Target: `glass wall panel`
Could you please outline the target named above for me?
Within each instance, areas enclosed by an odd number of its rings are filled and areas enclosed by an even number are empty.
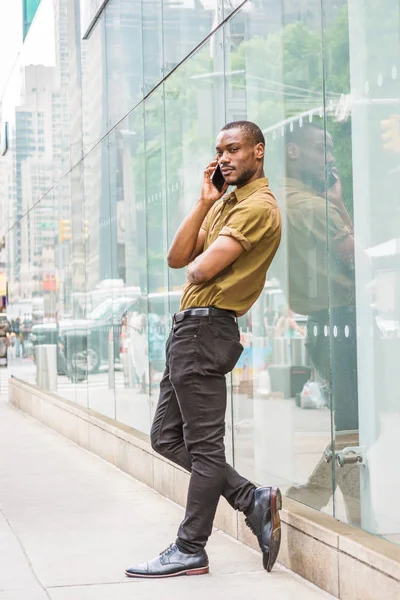
[[[162,80],[163,66],[162,15],[162,0],[142,0],[142,38],[143,48],[142,52],[143,60],[143,96],[149,94],[154,87]]]
[[[338,111],[349,91],[349,58],[347,9],[345,5],[338,10],[327,9],[324,13],[325,76],[326,136],[326,181],[325,199],[327,210],[329,290],[329,314],[322,325],[328,328],[331,340],[332,395],[333,425],[336,432],[332,456],[336,482],[335,516],[357,526],[360,521],[359,496],[359,478],[360,470],[358,464],[347,464],[337,469],[335,458],[337,452],[342,452],[345,447],[358,445],[357,362],[357,339],[354,264],[353,185],[351,123],[349,119],[340,117]]]
[[[108,131],[108,103],[107,78],[105,66],[106,62],[105,12],[103,12],[89,38],[81,42],[82,88],[83,141],[84,154],[89,152],[94,146]]]
[[[148,310],[147,275],[147,254],[145,170],[144,118],[143,104],[135,110],[114,132],[119,154],[119,162],[118,166],[120,194],[117,201],[117,228],[119,264],[124,282],[124,295],[127,300],[120,322],[119,337],[119,376],[116,370],[116,409],[117,419],[144,433],[150,432],[149,379]]]
[[[169,333],[168,328],[169,318],[168,269],[166,258],[168,250],[167,240],[166,174],[165,151],[165,123],[164,90],[161,86],[145,101],[144,110],[145,170],[147,240],[148,324],[149,373],[148,387],[152,415],[158,400],[159,384],[164,370],[165,360],[165,343]]]
[[[127,115],[143,96],[143,67],[142,44],[142,4],[141,0],[128,1],[124,0],[111,0],[107,5],[105,10],[106,62],[104,66],[106,70],[108,98],[108,130],[112,127],[122,118]]]
[[[164,51],[163,73],[164,77],[198,46],[224,19],[241,4],[240,0],[200,0],[199,2],[189,3],[182,0],[178,2],[174,0],[162,0]]]
[[[388,2],[383,5],[371,0],[362,3],[355,0],[349,0],[338,14],[333,26],[325,25],[326,64],[327,124],[327,142],[334,144],[334,151],[327,155],[327,173],[336,165],[336,181],[328,191],[328,200],[342,215],[342,231],[338,235],[333,217],[329,224],[329,248],[331,271],[331,315],[333,398],[337,482],[346,481],[346,486],[336,498],[336,516],[400,543],[400,522],[395,499],[400,488],[396,455],[397,442],[400,431],[398,404],[399,313],[398,306],[399,284],[398,236],[399,224],[399,89],[400,11],[398,2]],[[342,288],[347,292],[348,301],[344,304]]]
[[[79,288],[79,279],[82,279],[82,255],[79,260],[79,250],[78,241],[80,237],[80,212],[81,200],[73,203],[73,198],[81,199],[83,195],[82,184],[79,175],[80,169],[78,165],[71,174],[64,178],[54,190],[57,232],[55,252],[56,272],[56,309],[55,329],[56,337],[53,342],[57,344],[57,393],[66,398],[87,407],[87,386],[84,379],[80,386],[76,386],[77,374],[77,367],[72,355],[73,341],[78,333],[77,320],[82,318],[83,311],[82,306],[85,302],[84,288],[85,289],[84,279]]]
[[[84,206],[81,228],[85,260],[87,307],[90,311],[82,322],[82,334],[76,338],[80,346],[76,349],[78,359],[82,361],[82,369],[88,381],[89,399],[89,407],[112,418],[115,418],[115,401],[114,344],[118,344],[118,336],[114,336],[113,328],[118,318],[117,290],[123,290],[123,281],[117,277],[115,249],[113,245],[116,222],[111,216],[110,187],[110,169],[109,146],[112,141],[106,138],[84,158]]]
[[[88,330],[87,323],[88,307],[86,266],[86,249],[83,229],[85,216],[84,171],[82,163],[78,163],[71,172],[66,185],[70,185],[70,202],[61,205],[62,219],[60,223],[60,234],[59,241],[61,254],[64,266],[64,275],[66,296],[65,301],[65,314],[59,324],[62,361],[62,369],[68,381],[65,386],[64,395],[71,394],[77,403],[88,406],[88,375],[92,367],[92,362],[88,356]]]
[[[163,74],[165,76],[195,48],[198,44],[204,40],[207,36],[222,20],[222,3],[218,0],[212,0],[197,2],[191,4],[183,1],[177,2],[170,0],[163,0],[163,24],[164,46],[164,55]]]
[[[226,104],[227,120],[249,119],[261,126],[266,138],[265,172],[280,205],[283,219],[283,234],[280,249],[271,266],[263,292],[251,311],[239,320],[244,351],[233,373],[233,402],[235,465],[238,470],[262,485],[274,480],[290,496],[331,513],[333,508],[332,464],[325,461],[324,454],[331,441],[329,337],[322,327],[322,340],[314,335],[320,313],[328,311],[327,226],[325,196],[325,157],[324,106],[322,79],[322,41],[318,18],[321,9],[317,0],[306,9],[291,10],[282,3],[253,2],[234,16],[224,27],[225,49]],[[315,348],[317,342],[323,344],[325,362],[323,371],[317,361],[319,350]]]

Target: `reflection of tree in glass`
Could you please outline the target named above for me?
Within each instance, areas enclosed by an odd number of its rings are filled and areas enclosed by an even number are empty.
[[[226,88],[243,91],[243,109],[248,118],[256,122],[263,128],[269,128],[288,118],[326,105],[328,109],[327,126],[335,144],[335,156],[342,183],[344,203],[352,214],[352,170],[351,119],[338,124],[334,117],[334,107],[342,95],[350,92],[348,7],[336,11],[334,21],[326,23],[323,38],[319,27],[309,27],[303,22],[288,23],[279,30],[264,37],[258,35],[231,47],[225,71]],[[213,113],[216,104],[221,101],[218,86],[221,80],[218,52],[211,53],[208,43],[176,71],[165,83],[162,97],[157,90],[157,107],[146,111],[146,156],[158,154],[159,159],[150,161],[146,168],[146,200],[153,196],[151,209],[147,214],[152,268],[161,274],[164,269],[164,249],[162,235],[162,202],[168,200],[169,240],[196,196],[196,185],[200,180],[202,169],[213,151],[214,138],[221,123],[215,124]],[[398,55],[399,37],[397,26],[398,8],[392,3],[392,10],[377,0],[368,0],[365,8],[368,70],[371,80],[377,80],[380,70]],[[275,143],[267,148],[267,170],[272,176],[281,174],[283,152],[279,145],[280,132],[277,128]],[[183,164],[187,169],[193,166],[193,186],[181,188]],[[377,26],[385,35],[385,45],[377,32]],[[139,158],[137,172],[139,178],[143,162]],[[202,110],[209,116],[208,123],[202,116]],[[144,157],[144,144],[137,149]],[[325,100],[323,85],[323,68],[325,72]],[[233,19],[246,19],[239,13]]]
[[[168,200],[169,239],[173,236],[187,209],[197,198],[203,168],[213,157],[214,130],[211,135],[203,135],[204,127],[198,118],[198,91],[201,86],[209,85],[198,81],[192,77],[212,72],[212,60],[209,49],[198,53],[169,78],[162,90],[162,94],[158,91],[146,101],[145,114],[145,142],[139,144],[133,163],[134,177],[140,180],[143,175],[143,164],[145,164],[146,183],[145,188],[147,223],[147,238],[149,279],[149,290],[156,290],[165,286],[166,252],[166,241],[162,234],[166,227],[162,217],[166,215],[166,203]],[[192,190],[186,185],[184,193],[187,197],[190,193],[191,198],[182,197],[182,169],[185,161],[187,169],[190,164],[188,157],[193,160],[193,181]]]

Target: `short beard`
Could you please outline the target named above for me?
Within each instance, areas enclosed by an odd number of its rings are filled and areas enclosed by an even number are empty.
[[[247,170],[240,174],[236,180],[232,185],[236,185],[237,187],[242,186],[252,177],[254,176],[255,172],[256,171],[251,170]]]

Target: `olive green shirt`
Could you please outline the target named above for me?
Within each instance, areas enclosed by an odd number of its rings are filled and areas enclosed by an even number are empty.
[[[235,311],[238,316],[245,314],[255,302],[263,289],[267,271],[279,246],[281,235],[281,220],[279,207],[269,187],[267,178],[260,178],[225,196],[211,208],[202,226],[206,233],[204,251],[221,235],[234,237],[242,245],[244,252],[228,267],[211,280],[200,284],[188,283],[184,288],[181,303],[181,311],[187,308],[211,306]]]
[[[355,303],[355,289],[354,272],[351,266],[343,262],[335,253],[335,246],[352,233],[347,226],[339,208],[307,188],[302,182],[287,178],[283,184],[286,208],[286,219],[285,238],[287,250],[289,305],[293,311],[306,315],[333,307],[350,306]]]

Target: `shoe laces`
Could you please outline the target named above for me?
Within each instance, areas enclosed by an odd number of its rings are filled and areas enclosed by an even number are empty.
[[[168,558],[174,551],[175,553],[175,545],[173,544],[169,545],[164,551],[161,552],[160,556],[164,558]]]

